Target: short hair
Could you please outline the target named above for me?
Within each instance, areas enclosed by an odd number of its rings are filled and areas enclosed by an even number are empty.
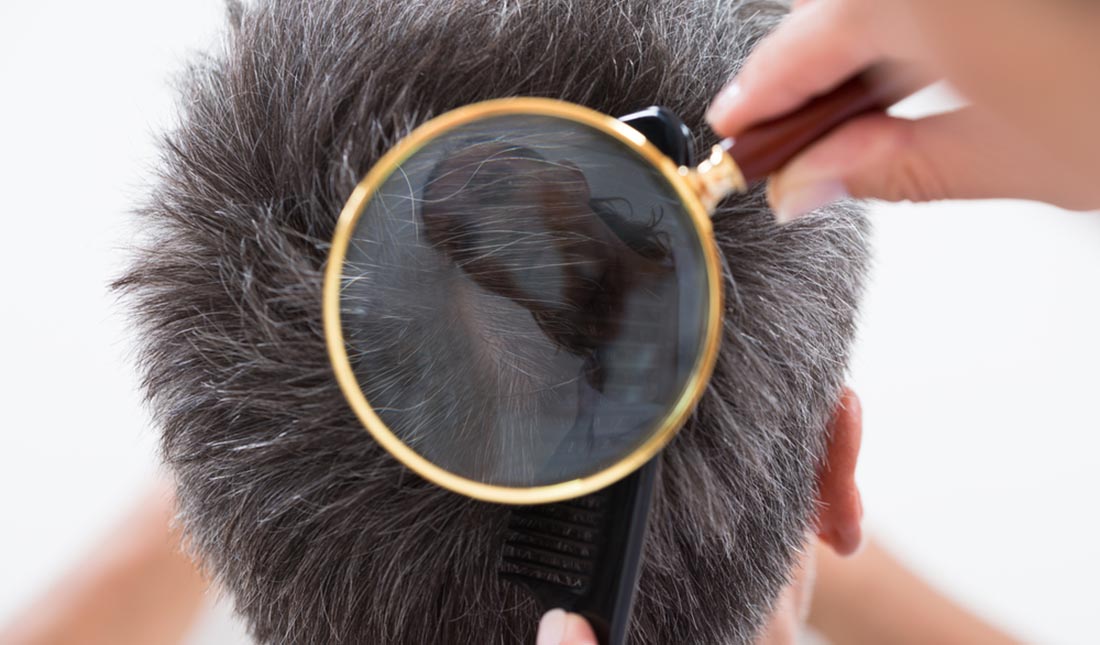
[[[182,75],[179,124],[164,136],[158,175],[136,217],[145,239],[119,283],[137,325],[143,386],[162,434],[162,455],[176,476],[181,517],[192,550],[231,595],[257,641],[271,643],[532,643],[540,609],[524,591],[497,576],[510,508],[460,497],[414,476],[369,437],[340,393],[326,353],[321,314],[322,273],[338,213],[361,177],[401,136],[434,115],[474,101],[513,95],[551,96],[620,116],[656,103],[677,112],[695,132],[697,150],[715,140],[702,121],[705,106],[743,61],[748,50],[789,8],[778,0],[420,0],[261,0],[230,6],[230,27],[222,49],[196,60]],[[833,206],[794,224],[777,226],[759,189],[723,201],[712,219],[723,262],[725,306],[721,348],[714,374],[692,418],[662,454],[663,472],[655,498],[632,627],[634,643],[745,643],[754,639],[788,577],[815,515],[816,483],[830,418],[842,387],[868,255],[865,218],[850,205]]]

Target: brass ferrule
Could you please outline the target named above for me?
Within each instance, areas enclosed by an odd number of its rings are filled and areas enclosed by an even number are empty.
[[[713,213],[718,203],[726,196],[735,192],[742,193],[747,191],[747,185],[740,169],[732,157],[718,144],[712,148],[710,156],[695,168],[681,168],[680,171],[696,190],[698,196],[708,213]]]

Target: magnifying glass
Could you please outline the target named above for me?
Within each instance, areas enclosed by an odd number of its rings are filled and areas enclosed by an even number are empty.
[[[722,275],[709,215],[721,198],[765,176],[837,124],[897,98],[891,87],[858,78],[791,115],[719,144],[698,168],[678,167],[639,132],[612,117],[571,103],[542,98],[499,99],[462,107],[423,124],[385,154],[358,185],[339,218],[324,279],[323,310],[328,349],[340,388],[363,425],[382,446],[413,471],[443,487],[475,499],[508,504],[541,504],[579,497],[611,485],[646,463],[668,443],[693,411],[715,366],[722,320]]]

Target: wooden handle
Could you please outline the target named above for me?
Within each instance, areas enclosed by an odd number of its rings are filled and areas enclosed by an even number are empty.
[[[810,101],[793,112],[753,126],[734,138],[724,140],[721,144],[736,162],[749,184],[763,179],[781,168],[800,152],[842,124],[865,113],[886,109],[915,90],[913,78],[894,69],[887,70],[880,64],[865,69],[835,89]]]

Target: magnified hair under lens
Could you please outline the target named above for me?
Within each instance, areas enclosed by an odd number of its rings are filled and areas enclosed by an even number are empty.
[[[370,431],[403,461],[428,478],[460,492],[495,501],[548,501],[582,494],[608,484],[639,466],[668,440],[696,399],[716,336],[716,258],[695,209],[686,205],[672,165],[644,142],[609,117],[554,113],[566,104],[531,99],[527,110],[486,114],[444,125],[368,175],[337,236],[339,346],[334,359],[343,389]]]

